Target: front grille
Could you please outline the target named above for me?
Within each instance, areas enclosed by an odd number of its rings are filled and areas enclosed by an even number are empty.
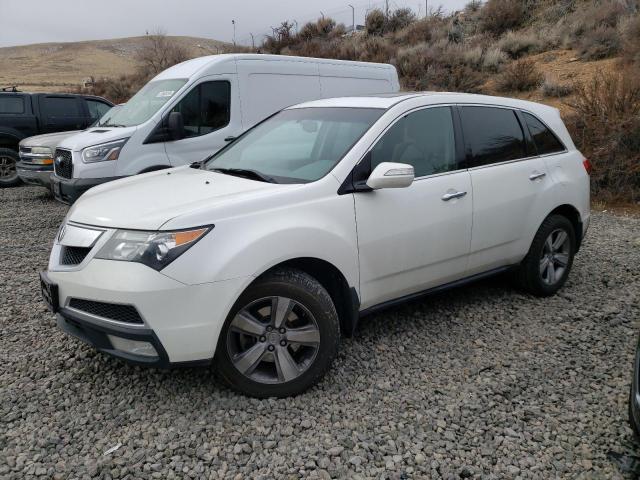
[[[107,303],[82,299],[72,298],[69,303],[69,307],[89,314],[108,319],[121,322],[133,324],[143,324],[143,320],[135,307],[130,305],[124,305]]]
[[[91,250],[91,246],[87,248],[83,247],[63,246],[61,253],[61,259],[60,261],[61,265],[77,265],[81,263],[86,257]]]
[[[54,159],[54,166],[55,174],[60,177],[70,179],[72,178],[73,172],[72,155],[71,151],[62,149],[56,149]]]

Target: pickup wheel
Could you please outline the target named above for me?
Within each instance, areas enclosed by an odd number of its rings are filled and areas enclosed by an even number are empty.
[[[292,269],[277,270],[254,282],[238,299],[227,318],[219,338],[215,361],[218,373],[227,384],[241,393],[258,398],[291,396],[301,393],[318,382],[328,369],[337,353],[340,339],[340,327],[336,309],[328,293],[317,280],[301,271]]]
[[[545,219],[536,234],[529,251],[516,273],[520,284],[527,291],[537,296],[544,297],[553,295],[563,286],[567,279],[571,269],[576,249],[576,239],[573,225],[566,217],[559,215],[551,215]]]
[[[11,149],[5,148],[0,148],[0,188],[5,187],[10,187],[19,185],[21,181],[17,174],[16,165],[19,160],[19,157],[17,152]]]

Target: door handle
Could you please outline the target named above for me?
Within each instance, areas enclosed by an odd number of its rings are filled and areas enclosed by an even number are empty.
[[[224,139],[225,142],[230,142],[235,140],[237,138],[234,136],[229,136],[225,138]]]
[[[449,201],[453,199],[461,198],[467,195],[467,191],[458,191],[460,192],[448,193],[441,197],[443,201]]]
[[[533,172],[529,177],[530,180],[533,181],[543,178],[546,176],[546,173],[542,172]]]

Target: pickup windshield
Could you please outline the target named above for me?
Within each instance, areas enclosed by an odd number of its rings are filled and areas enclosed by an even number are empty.
[[[358,108],[315,107],[285,110],[277,114],[255,127],[237,140],[210,158],[204,165],[205,169],[223,173],[252,172],[277,183],[307,183],[315,181],[326,175],[385,111],[380,109]]]
[[[186,83],[187,79],[172,79],[168,80],[161,80],[149,82],[140,90],[125,104],[109,117],[107,122],[103,123],[101,121],[101,126],[124,127],[137,126],[151,118],[161,107],[167,103],[182,86]]]

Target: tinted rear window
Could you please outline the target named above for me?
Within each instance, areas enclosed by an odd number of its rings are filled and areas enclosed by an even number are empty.
[[[527,113],[523,113],[526,122],[537,149],[539,155],[551,154],[561,152],[565,150],[564,146],[550,129],[545,126],[542,122],[532,115]]]
[[[75,117],[81,115],[79,102],[73,97],[44,97],[42,101],[42,107],[45,115],[53,117],[69,117],[67,116]]]
[[[489,107],[462,107],[462,119],[465,141],[473,156],[472,165],[476,166],[485,165],[523,158],[527,156],[524,134],[514,111],[509,109]]]
[[[24,99],[22,96],[6,95],[0,95],[0,114],[19,114],[24,113]]]

